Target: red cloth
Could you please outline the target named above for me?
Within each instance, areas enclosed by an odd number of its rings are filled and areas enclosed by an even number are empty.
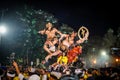
[[[68,59],[68,63],[72,63],[73,61],[76,57],[77,56],[81,54],[82,52],[82,48],[79,46],[75,47],[73,49],[69,50],[67,55]]]

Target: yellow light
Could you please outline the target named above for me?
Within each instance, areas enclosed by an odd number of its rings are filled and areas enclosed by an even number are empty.
[[[96,64],[96,60],[94,60],[93,63]]]
[[[118,62],[118,59],[116,59],[116,62]]]

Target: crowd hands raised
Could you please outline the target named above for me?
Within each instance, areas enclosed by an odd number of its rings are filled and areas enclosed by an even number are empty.
[[[34,67],[32,66],[24,67],[18,64],[16,63],[18,62],[13,61],[13,66],[6,67],[2,66],[0,66],[0,80],[120,80],[120,69],[115,68],[111,67],[105,68],[98,68],[100,69],[90,68],[86,69],[84,68],[80,68],[65,66],[63,67],[59,65],[60,66],[55,66],[56,64],[49,66],[49,69],[47,69],[43,67]]]

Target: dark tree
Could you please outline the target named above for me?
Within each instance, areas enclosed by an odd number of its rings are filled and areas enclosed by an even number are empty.
[[[113,29],[109,29],[105,35],[103,39],[104,43],[103,41],[103,46],[106,48],[110,48],[115,45],[116,39],[116,35],[114,35],[114,33]]]
[[[29,57],[29,59],[34,60],[37,58],[39,58],[41,60],[45,58],[46,54],[46,53],[43,49],[43,45],[46,39],[45,35],[38,34],[38,31],[44,29],[45,27],[46,22],[49,22],[47,21],[54,23],[52,24],[57,24],[57,19],[51,14],[41,10],[35,10],[32,8],[28,8],[26,5],[25,8],[20,11],[16,12],[17,16],[17,22],[18,20],[21,24],[21,30],[19,31],[17,41],[20,42],[16,44],[19,44],[16,46],[20,49],[18,51],[16,48],[16,50],[19,55],[20,53],[22,57],[23,55],[25,59]]]

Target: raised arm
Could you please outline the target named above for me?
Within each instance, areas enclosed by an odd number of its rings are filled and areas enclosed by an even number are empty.
[[[43,30],[38,31],[38,33],[39,33],[43,35],[45,33],[45,29]]]
[[[13,62],[13,66],[15,67],[17,74],[19,78],[19,80],[23,80],[24,78],[24,77],[20,72],[18,65],[14,60]]]
[[[13,65],[15,68],[18,75],[20,74],[20,71],[18,65],[15,61],[13,61]]]
[[[58,30],[55,28],[56,33],[59,33],[57,34],[62,35],[62,33]]]

